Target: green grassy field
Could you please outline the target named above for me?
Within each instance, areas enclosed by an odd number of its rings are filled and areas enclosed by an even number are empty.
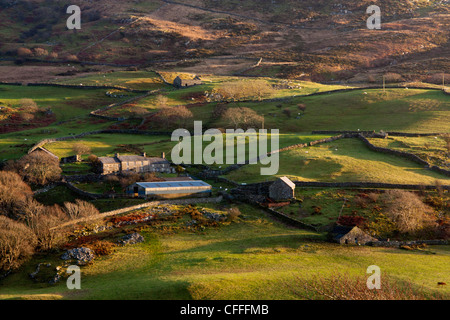
[[[438,180],[445,184],[449,184],[450,179],[437,173],[430,171],[411,161],[401,158],[371,151],[360,141],[356,139],[345,139],[322,145],[300,149],[296,149],[280,153],[280,168],[277,177],[286,176],[293,180],[306,181],[341,182],[358,181],[415,184],[434,184]],[[259,174],[262,164],[245,166],[227,175],[232,181],[249,183],[275,179],[274,175],[265,177]]]
[[[0,85],[0,99],[1,103],[15,108],[19,106],[20,99],[25,98],[32,99],[36,102],[40,109],[44,110],[50,108],[56,116],[56,121],[63,121],[89,114],[89,112],[113,103],[119,102],[121,100],[108,97],[105,95],[106,89],[98,89],[86,90],[63,88],[48,87],[10,86]]]
[[[399,281],[407,281],[427,295],[438,293],[448,297],[450,292],[447,286],[438,287],[437,282],[446,280],[450,276],[447,266],[450,261],[449,247],[437,246],[424,251],[406,251],[395,249],[364,247],[347,247],[322,242],[323,235],[301,230],[289,229],[268,219],[265,213],[243,205],[240,210],[245,214],[245,220],[215,229],[208,229],[202,234],[183,232],[164,234],[151,229],[140,231],[146,238],[145,243],[132,246],[120,247],[112,255],[97,259],[92,265],[82,268],[82,290],[69,291],[63,282],[55,286],[33,283],[26,274],[33,271],[36,263],[49,261],[57,265],[57,255],[36,258],[25,266],[21,272],[10,276],[0,283],[0,299],[256,299],[298,299],[291,288],[301,289],[301,282],[316,276],[327,278],[338,273],[366,277],[367,266],[376,265],[382,269],[382,277],[387,275]]]
[[[450,132],[450,99],[440,91],[432,90],[424,90],[388,89],[385,96],[382,90],[374,89],[370,90],[357,90],[348,92],[297,98],[281,104],[282,108],[276,108],[280,103],[275,102],[247,103],[238,103],[242,107],[249,107],[261,114],[265,115],[265,123],[267,128],[279,128],[283,133],[290,132],[307,132],[317,130],[362,130],[414,132]],[[306,104],[306,111],[302,112],[297,107],[299,103]],[[281,112],[287,108],[291,111],[292,116],[288,117]],[[220,127],[222,123],[215,124]]]
[[[77,85],[82,84],[86,86],[114,86],[137,90],[153,90],[165,88],[165,85],[159,76],[153,72],[149,71],[118,71],[120,72],[99,73],[91,75],[80,77],[73,79],[62,79],[55,82],[59,84],[64,84]]]

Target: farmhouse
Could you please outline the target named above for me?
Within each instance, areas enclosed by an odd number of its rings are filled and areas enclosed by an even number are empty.
[[[140,156],[135,155],[129,156],[122,156],[119,154],[117,154],[113,157],[100,157],[98,158],[100,165],[100,170],[102,174],[109,174],[125,172],[134,172],[141,173],[150,172],[173,173],[174,169],[170,166],[170,162],[166,160],[164,154],[163,154],[161,158],[155,157],[147,157],[145,153]]]
[[[201,85],[202,83],[203,82],[199,79],[201,78],[196,77],[193,79],[181,79],[178,75],[174,80],[173,84],[175,88],[193,87],[191,86]]]
[[[211,195],[212,186],[200,180],[194,180],[190,181],[174,181],[152,182],[138,182],[129,186],[126,191],[130,197],[153,198],[160,198],[167,199],[187,197],[207,197]]]
[[[286,177],[282,177],[275,181],[269,188],[269,196],[271,200],[278,201],[289,200],[294,198],[295,190],[295,185],[291,180]]]
[[[369,242],[373,242],[378,241],[377,239],[372,237],[366,233],[356,226],[348,226],[336,225],[330,233],[333,241],[342,244],[357,244],[364,245]]]

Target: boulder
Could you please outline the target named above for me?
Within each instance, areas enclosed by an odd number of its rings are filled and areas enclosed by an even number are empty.
[[[91,262],[95,257],[91,249],[83,247],[79,247],[81,248],[76,248],[69,250],[66,251],[61,257],[61,259],[66,260],[77,260],[77,264],[80,265],[85,265]]]
[[[144,242],[144,237],[138,233],[132,233],[134,234],[130,234],[123,237],[119,241],[120,244],[124,245],[131,244],[135,244],[139,243]]]

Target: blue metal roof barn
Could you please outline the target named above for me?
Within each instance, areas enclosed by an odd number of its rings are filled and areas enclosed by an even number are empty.
[[[201,180],[193,180],[189,181],[175,181],[153,182],[138,182],[129,186],[127,189],[127,195],[134,197],[157,198],[178,198],[190,196],[197,196],[206,197],[211,195],[212,186]]]

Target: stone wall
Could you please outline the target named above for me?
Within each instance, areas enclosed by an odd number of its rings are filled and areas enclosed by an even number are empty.
[[[366,245],[377,247],[395,247],[406,246],[423,245],[421,244],[430,245],[448,245],[450,241],[446,240],[416,240],[414,241],[376,241],[367,243]]]
[[[353,135],[360,134],[367,136],[368,135],[372,135],[376,134],[375,131],[347,131],[321,130],[319,131],[312,131],[312,134],[344,134],[349,134]],[[434,136],[438,136],[442,133],[413,133],[397,132],[389,131],[385,133],[389,136],[408,137],[421,137]]]
[[[91,221],[98,220],[117,215],[141,209],[154,207],[162,205],[188,205],[192,204],[213,203],[218,203],[222,201],[224,197],[221,196],[213,198],[200,198],[186,199],[170,200],[154,201],[141,204],[134,206],[124,208],[107,212],[94,216],[86,218],[74,220],[56,227],[58,228],[62,228],[74,225],[81,223],[85,223]]]
[[[86,136],[98,134],[124,134],[147,135],[151,136],[154,135],[165,135],[170,136],[173,134],[170,132],[162,132],[144,131],[132,129],[121,129],[117,130],[109,129],[101,130],[87,132],[77,135],[48,139],[44,139],[35,144],[28,152],[29,154],[38,148],[42,147],[46,144],[61,141],[73,140],[82,138]]]
[[[439,167],[431,165],[431,164],[414,154],[396,150],[386,148],[378,147],[369,142],[368,139],[361,134],[358,134],[357,137],[370,149],[377,152],[398,156],[417,163],[426,167],[433,171],[434,171],[447,176],[450,176],[450,170],[446,170]]]

